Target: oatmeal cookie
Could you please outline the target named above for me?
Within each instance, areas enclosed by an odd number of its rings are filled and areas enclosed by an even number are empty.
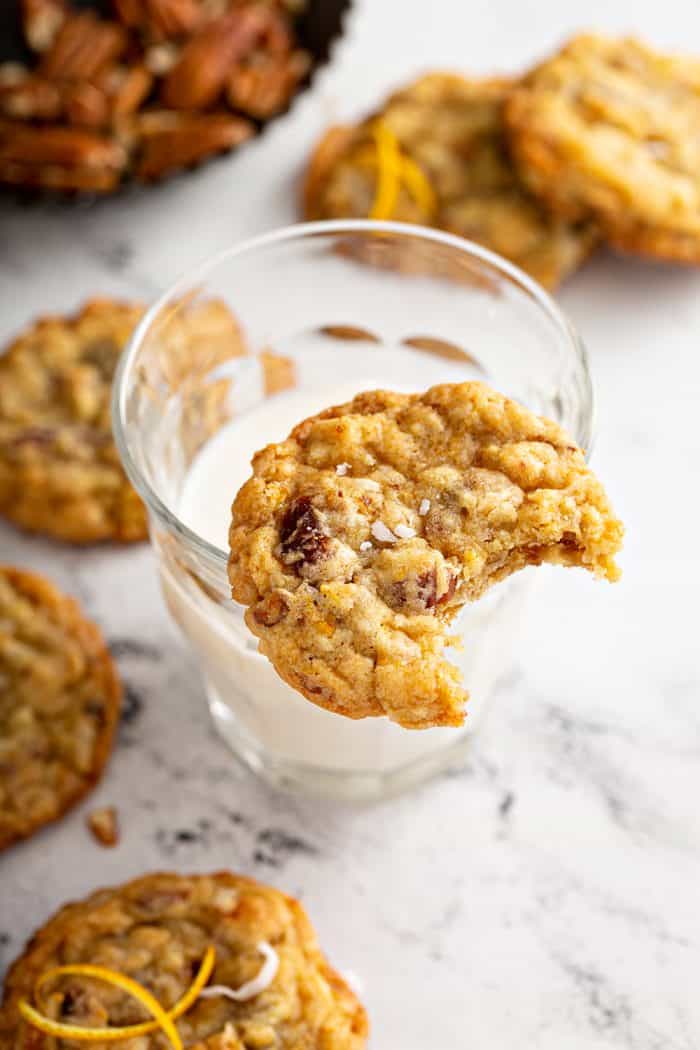
[[[569,42],[560,52],[539,66],[512,93],[504,112],[513,154],[523,180],[546,204],[574,221],[593,215],[610,242],[632,252],[688,263],[700,263],[700,60],[665,55],[654,51],[633,38],[611,39],[595,35],[580,35]]]
[[[114,666],[99,629],[84,617],[77,603],[39,576],[18,569],[0,566],[0,850],[61,816],[96,784],[108,759],[119,711],[121,690]]]
[[[6,977],[4,1002],[0,1010],[0,1045],[19,1050],[58,1050],[78,1044],[44,1035],[21,1019],[19,1000],[32,1000],[37,979],[52,968],[67,963],[100,965],[132,978],[153,994],[165,1009],[171,1009],[191,985],[209,946],[215,949],[215,966],[208,984],[237,991],[257,977],[262,967],[261,944],[276,955],[278,965],[270,984],[240,1002],[221,995],[200,997],[176,1022],[184,1047],[201,1050],[362,1050],[366,1046],[367,1020],[363,1006],[321,953],[313,929],[300,903],[277,890],[225,871],[209,875],[150,874],[117,887],[96,892],[83,901],[65,906],[33,937]],[[46,1012],[60,1022],[96,1027],[127,1025],[149,1020],[144,1008],[125,992],[92,977],[60,975],[45,989]],[[158,1030],[123,1043],[144,1050],[166,1050],[169,1044]],[[103,1050],[116,1044],[96,1040],[94,1050]]]
[[[247,606],[246,622],[282,678],[315,704],[353,718],[384,715],[408,728],[462,724],[466,697],[456,668],[444,658],[448,624],[465,602],[478,599],[493,583],[526,566],[545,562],[585,567],[599,577],[618,578],[614,557],[620,547],[623,529],[581,451],[556,423],[543,419],[478,382],[437,386],[420,395],[372,391],[300,423],[285,442],[270,445],[253,458],[253,476],[239,491],[232,508],[229,573],[233,598]]]
[[[41,318],[14,341],[0,359],[0,513],[23,528],[75,543],[109,540],[124,542],[144,539],[147,534],[146,511],[127,478],[119,460],[111,432],[110,405],[112,379],[119,356],[142,313],[142,306],[95,299],[74,316]]]
[[[303,208],[307,218],[376,217],[436,226],[477,242],[514,262],[550,289],[578,267],[592,249],[598,236],[590,220],[570,222],[550,215],[524,187],[511,165],[504,142],[502,108],[512,86],[508,80],[470,80],[454,74],[433,72],[391,96],[382,109],[356,128],[338,127],[330,129],[315,150],[308,167],[303,192]],[[393,182],[384,176],[397,169]]]
[[[112,436],[110,407],[113,376],[121,353],[146,307],[98,298],[86,304],[75,316],[42,318],[20,335],[0,358],[0,513],[21,527],[74,543],[105,541],[131,542],[147,538],[147,512],[123,470]],[[213,299],[184,304],[167,326],[152,353],[155,386],[165,380],[170,388],[198,381],[199,389],[189,389],[182,422],[184,444],[191,454],[210,436],[227,404],[231,380],[205,382],[207,373],[223,361],[248,354],[241,326],[224,302]],[[294,384],[294,365],[288,358],[264,350],[259,359],[267,393],[272,393]]]

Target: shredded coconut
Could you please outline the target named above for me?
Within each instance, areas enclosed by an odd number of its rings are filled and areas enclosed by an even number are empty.
[[[371,528],[371,532],[374,538],[380,542],[392,543],[396,541],[396,537],[392,531],[381,521],[372,522]]]
[[[359,549],[361,551],[366,551],[372,549],[372,543],[366,539],[365,541],[361,542]]]
[[[336,466],[336,474],[342,476],[346,475],[352,464],[346,462],[342,462]]]
[[[420,516],[424,516],[430,511],[431,501],[425,498],[421,501],[418,512]]]
[[[275,950],[266,942],[260,942],[257,946],[258,951],[263,955],[265,960],[259,972],[254,978],[235,989],[222,985],[212,985],[207,987],[200,992],[200,998],[209,998],[221,996],[238,1002],[250,1000],[262,992],[273,982],[279,967],[279,958]]]
[[[395,527],[395,535],[402,539],[408,539],[414,537],[416,534],[416,530],[409,526],[402,524],[400,524]]]

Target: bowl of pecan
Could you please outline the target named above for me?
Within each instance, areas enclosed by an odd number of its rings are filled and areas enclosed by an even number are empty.
[[[341,33],[344,13],[351,0],[112,0],[89,4],[75,0],[24,0],[0,4],[0,187],[53,192],[64,196],[109,194],[128,183],[152,183],[230,151],[259,133],[269,121],[287,112],[295,96],[311,82],[314,70],[328,59],[332,43]]]

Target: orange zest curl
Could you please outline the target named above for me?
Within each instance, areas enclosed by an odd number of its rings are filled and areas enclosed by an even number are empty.
[[[401,187],[404,186],[429,221],[433,219],[437,210],[437,201],[433,187],[420,166],[410,158],[402,155],[397,136],[379,119],[369,128],[374,145],[360,151],[357,156],[359,163],[377,169],[377,183],[375,197],[368,216],[374,219],[391,219],[395,212]]]
[[[21,999],[18,1005],[19,1011],[27,1022],[47,1035],[58,1038],[90,1042],[113,1042],[146,1034],[161,1028],[174,1050],[183,1050],[182,1043],[174,1022],[192,1006],[207,983],[213,971],[215,962],[215,950],[213,946],[208,946],[198,972],[193,982],[185,993],[171,1009],[166,1011],[150,992],[135,980],[102,966],[83,964],[60,966],[53,968],[41,975],[35,986],[35,997],[37,1004],[41,1009],[40,992],[46,984],[57,977],[69,975],[92,977],[123,990],[139,1001],[152,1016],[154,1020],[128,1026],[92,1028],[58,1022],[47,1017],[25,999]]]

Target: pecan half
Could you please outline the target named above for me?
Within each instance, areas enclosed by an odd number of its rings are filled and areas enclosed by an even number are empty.
[[[31,49],[40,53],[49,49],[55,41],[56,37],[68,14],[68,6],[65,0],[22,0],[21,9],[22,24],[25,40]]]
[[[118,58],[127,47],[127,36],[123,27],[116,23],[101,20],[93,12],[87,11],[70,16],[62,25],[52,45],[44,55],[39,67],[39,74],[49,79],[89,80],[94,77],[104,66]]]
[[[280,556],[284,564],[294,566],[297,571],[305,564],[314,564],[327,556],[330,545],[330,538],[326,528],[318,512],[313,506],[309,497],[303,496],[292,501],[286,509],[282,517],[279,530],[280,536]]]
[[[0,183],[67,190],[82,190],[101,193],[116,186],[126,165],[126,153],[118,143],[79,129],[56,127],[39,128],[8,123],[0,125]]]
[[[108,101],[110,117],[115,118],[127,116],[137,111],[150,92],[153,81],[151,73],[142,65],[112,65],[101,71],[94,82],[96,87],[103,91]]]
[[[113,0],[117,16],[124,25],[130,28],[140,30],[150,39],[156,41],[190,33],[202,18],[202,9],[197,0]]]
[[[0,112],[7,117],[19,120],[52,120],[60,116],[63,109],[63,102],[60,89],[55,83],[38,76],[29,76],[13,84],[0,88]]]
[[[136,171],[138,177],[147,180],[157,179],[169,172],[195,165],[207,157],[227,150],[246,140],[253,134],[254,128],[248,121],[230,114],[187,114],[164,111],[153,111],[136,117],[133,130],[139,144]]]
[[[229,72],[234,62],[251,49],[260,32],[262,19],[260,11],[254,7],[240,7],[206,24],[186,43],[177,62],[164,79],[161,95],[164,104],[172,109],[195,110],[202,109],[214,103],[223,90]]]
[[[256,119],[265,119],[284,110],[297,90],[299,84],[306,75],[310,66],[310,57],[305,51],[296,51],[280,59],[268,57],[235,68],[228,77],[226,96],[232,108],[237,109]]]

